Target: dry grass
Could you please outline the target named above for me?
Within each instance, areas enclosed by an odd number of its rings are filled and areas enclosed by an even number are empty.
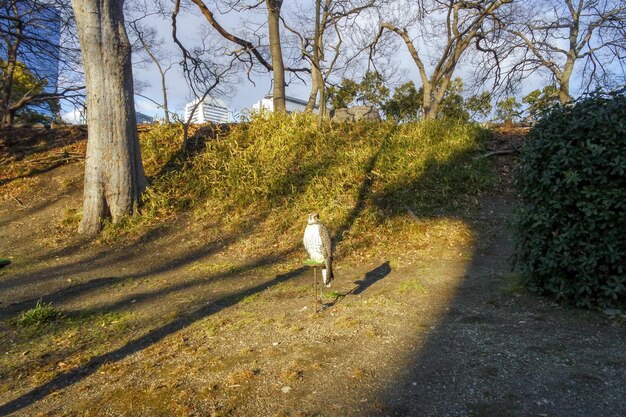
[[[286,237],[301,233],[302,215],[316,210],[330,228],[341,235],[338,256],[366,256],[374,245],[381,249],[395,246],[397,239],[409,239],[414,247],[424,245],[436,235],[464,234],[463,222],[450,219],[449,213],[462,214],[475,205],[480,194],[492,184],[494,179],[485,159],[475,161],[471,158],[480,148],[486,132],[473,125],[454,124],[438,121],[397,125],[389,123],[323,124],[320,129],[316,117],[306,114],[283,115],[273,114],[255,117],[252,121],[232,126],[230,132],[188,153],[178,153],[182,138],[179,128],[163,126],[141,134],[142,149],[147,171],[152,175],[152,184],[144,198],[143,215],[105,228],[104,240],[108,242],[121,236],[128,237],[152,224],[189,210],[194,213],[196,221],[216,225],[225,233],[248,230],[254,224],[255,232],[238,248],[244,253],[256,252],[270,245],[278,251],[288,249],[292,243]]]

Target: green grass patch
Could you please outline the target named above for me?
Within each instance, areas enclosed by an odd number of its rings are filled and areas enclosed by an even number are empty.
[[[51,303],[43,303],[41,299],[39,299],[33,308],[22,313],[16,321],[17,325],[23,328],[37,328],[56,321],[63,317],[61,312],[53,307]]]
[[[192,265],[188,267],[189,271],[198,272],[205,274],[230,273],[236,271],[237,267],[233,263],[229,262],[216,263],[202,262],[198,261],[193,263]]]
[[[73,208],[68,208],[65,212],[63,219],[61,221],[61,226],[64,228],[77,228],[82,218],[82,212],[77,209]]]

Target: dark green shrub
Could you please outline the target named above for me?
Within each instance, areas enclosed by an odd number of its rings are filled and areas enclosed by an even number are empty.
[[[521,196],[522,203],[516,213],[515,228],[517,243],[516,261],[530,289],[555,298],[560,302],[585,307],[626,306],[626,96],[614,94],[610,96],[597,95],[569,106],[559,106],[546,115],[531,131],[522,152],[520,164],[516,174],[516,187]]]

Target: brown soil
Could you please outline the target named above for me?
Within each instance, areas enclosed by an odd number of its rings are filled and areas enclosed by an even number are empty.
[[[513,201],[506,187],[485,198],[476,213],[452,220],[464,231],[453,238],[434,234],[429,247],[400,247],[395,251],[337,260],[336,282],[324,295],[324,312],[313,314],[312,271],[300,266],[304,253],[269,248],[259,251],[245,250],[255,228],[218,232],[183,218],[149,230],[131,242],[112,246],[73,239],[72,209],[80,208],[82,163],[72,163],[18,182],[31,181],[0,202],[0,257],[11,256],[14,263],[0,272],[0,415],[45,416],[360,416],[623,416],[626,399],[626,331],[623,323],[597,313],[563,309],[524,291],[509,265],[513,246],[507,225]],[[65,314],[59,321],[37,328],[19,327],[15,320],[41,298]],[[498,166],[510,166],[512,156],[497,157]]]

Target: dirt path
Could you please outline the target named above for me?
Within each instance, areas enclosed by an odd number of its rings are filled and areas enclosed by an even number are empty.
[[[76,204],[75,189],[39,209],[10,211],[7,201],[0,208],[0,235],[5,249],[17,254],[15,265],[0,272],[0,415],[260,416],[622,416],[626,397],[626,330],[623,324],[593,313],[560,309],[522,290],[510,270],[511,238],[506,226],[511,204],[504,195],[488,197],[477,214],[459,220],[470,238],[447,238],[434,234],[430,248],[406,248],[391,256],[382,252],[364,259],[338,260],[337,285],[325,293],[326,308],[322,314],[312,314],[311,272],[300,265],[301,253],[272,248],[255,256],[244,255],[247,235],[185,228],[179,223],[152,232],[137,244],[118,249],[80,245],[60,252],[47,244],[45,228],[26,227],[16,235],[14,225],[58,224],[66,208]],[[20,329],[13,320],[41,297],[65,313],[63,320],[36,331]]]

